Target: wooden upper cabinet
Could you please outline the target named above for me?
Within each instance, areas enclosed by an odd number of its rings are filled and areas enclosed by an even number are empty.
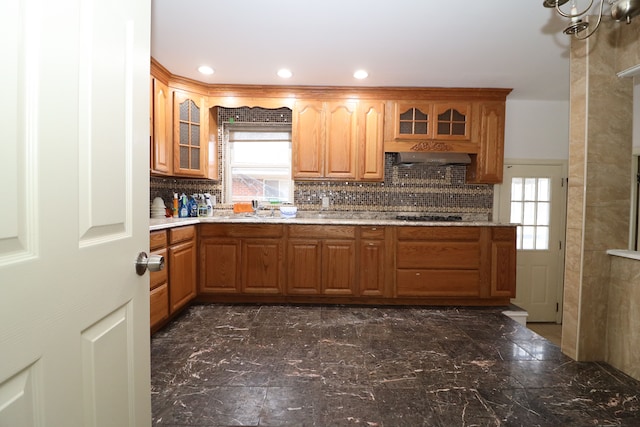
[[[301,100],[296,102],[293,111],[292,125],[293,153],[293,179],[376,180],[382,180],[384,171],[384,103],[380,101],[357,101],[345,100],[335,101]]]
[[[471,139],[471,103],[457,102],[402,101],[395,103],[395,112],[393,117],[394,125],[394,139],[399,140],[443,140],[466,141]]]
[[[151,155],[150,170],[152,174],[163,175],[170,175],[172,172],[172,151],[171,124],[170,120],[171,114],[170,100],[168,86],[156,78],[151,75]]]
[[[292,173],[293,177],[298,179],[313,178],[320,178],[324,177],[324,147],[326,136],[324,103],[320,101],[301,100],[296,103],[293,110],[292,119]]]
[[[465,141],[471,139],[471,103],[436,103],[434,106],[434,112],[433,116],[434,120],[434,139],[443,140],[461,140]]]
[[[205,177],[209,174],[207,163],[208,137],[208,113],[204,96],[184,91],[177,90],[173,91],[173,130],[174,144],[173,161],[174,176]]]
[[[395,110],[392,118],[394,126],[394,135],[395,139],[432,139],[433,135],[433,105],[428,102],[415,102],[409,101],[407,102],[399,102],[395,103]]]
[[[381,101],[361,101],[358,107],[358,172],[357,179],[368,181],[382,181],[384,178],[384,111],[385,103]]]
[[[356,110],[357,106],[356,102],[344,101],[338,102],[329,102],[325,103],[326,118],[325,150],[325,172],[324,176],[327,178],[346,179],[356,179],[357,143],[357,117]]]
[[[505,102],[484,102],[480,108],[480,140],[477,155],[472,157],[472,162],[467,168],[467,181],[473,183],[501,183],[503,178],[504,148],[505,106]]]

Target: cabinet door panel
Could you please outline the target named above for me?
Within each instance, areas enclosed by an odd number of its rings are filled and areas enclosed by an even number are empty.
[[[164,257],[165,261],[165,268],[159,271],[153,272],[150,271],[150,289],[154,289],[161,284],[166,283],[168,279],[168,275],[167,250],[165,249],[162,249],[151,252],[151,255],[156,255]]]
[[[239,240],[235,239],[202,239],[200,246],[200,279],[199,290],[203,293],[239,293],[241,288],[240,285],[240,263],[241,245]]]
[[[208,145],[208,114],[203,96],[189,92],[175,91],[173,95],[173,150],[173,167],[175,176],[200,177],[207,177],[209,167],[205,168]]]
[[[355,241],[324,241],[322,249],[322,288],[323,294],[330,295],[356,295],[355,266]]]
[[[434,138],[441,140],[456,140],[467,141],[471,139],[471,103],[448,103],[436,103],[434,106]]]
[[[287,268],[288,272],[287,293],[293,295],[319,295],[321,292],[321,243],[317,240],[289,240],[287,252]]]
[[[326,126],[327,131],[325,156],[326,160],[325,165],[325,177],[329,178],[356,179],[356,171],[357,129],[357,125],[356,104],[352,102],[331,102],[327,103]]]
[[[358,146],[359,153],[358,162],[358,179],[362,180],[383,181],[384,177],[384,102],[380,101],[363,101],[359,106],[358,131],[358,137],[359,141]]]
[[[319,101],[300,101],[295,104],[292,119],[292,158],[293,156],[292,172],[293,178],[320,178],[324,176],[324,150],[325,130],[323,102]]]
[[[282,262],[283,256],[282,241],[273,239],[256,239],[243,241],[242,273],[242,292],[247,293],[272,294],[280,294],[282,287]]]
[[[477,156],[475,163],[471,165],[472,172],[468,178],[468,182],[495,183],[501,183],[503,178],[504,150],[504,131],[505,109],[504,103],[496,102],[494,103],[484,103],[481,108],[481,139]]]
[[[493,230],[493,237],[491,255],[491,296],[505,296],[515,298],[516,294],[516,256],[517,254],[515,241],[516,239],[516,228],[497,228]]]
[[[155,174],[170,175],[172,172],[172,150],[171,115],[169,91],[167,85],[152,77],[153,92],[152,97],[153,108],[152,113],[152,122],[153,132],[151,160],[151,172]]]
[[[193,241],[183,243],[169,247],[169,264],[170,268],[169,275],[169,282],[170,286],[169,290],[170,308],[170,312],[173,313],[181,308],[196,296],[196,262],[195,245]]]
[[[360,295],[365,296],[384,296],[384,286],[385,280],[384,273],[385,251],[385,242],[381,240],[362,240],[360,248],[360,264],[358,269],[360,286]]]
[[[150,328],[153,330],[155,326],[168,319],[169,313],[169,309],[168,286],[166,282],[150,291]]]

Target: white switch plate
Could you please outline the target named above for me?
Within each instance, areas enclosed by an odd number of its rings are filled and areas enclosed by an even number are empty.
[[[330,203],[329,198],[330,197],[322,197],[322,208],[329,208]]]

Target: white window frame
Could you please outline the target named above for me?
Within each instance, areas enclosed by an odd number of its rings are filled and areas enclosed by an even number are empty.
[[[233,163],[231,151],[233,142],[230,138],[230,133],[235,131],[244,132],[277,132],[289,134],[289,157],[280,165],[274,167],[274,169],[288,167],[289,192],[288,195],[288,200],[280,200],[283,202],[293,202],[294,198],[294,182],[291,176],[291,126],[287,124],[269,125],[245,123],[231,124],[224,123],[223,126],[223,136],[225,160],[223,177],[224,179],[224,198],[227,203],[250,200],[254,198],[263,201],[267,201],[267,197],[237,197],[233,201],[232,189],[233,181],[232,172],[234,167],[252,168],[250,167],[264,168],[264,165],[238,164]],[[269,175],[265,175],[260,178],[269,179]]]

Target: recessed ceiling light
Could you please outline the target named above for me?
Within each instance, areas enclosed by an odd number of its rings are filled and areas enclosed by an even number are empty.
[[[354,72],[353,76],[357,79],[364,79],[368,77],[368,72],[364,70],[358,70]]]
[[[211,67],[204,65],[202,67],[201,65],[198,69],[199,72],[206,75],[210,75],[214,73],[214,71]]]
[[[278,69],[277,75],[282,78],[288,78],[292,77],[293,74],[292,73],[289,69],[280,69],[279,71]]]

